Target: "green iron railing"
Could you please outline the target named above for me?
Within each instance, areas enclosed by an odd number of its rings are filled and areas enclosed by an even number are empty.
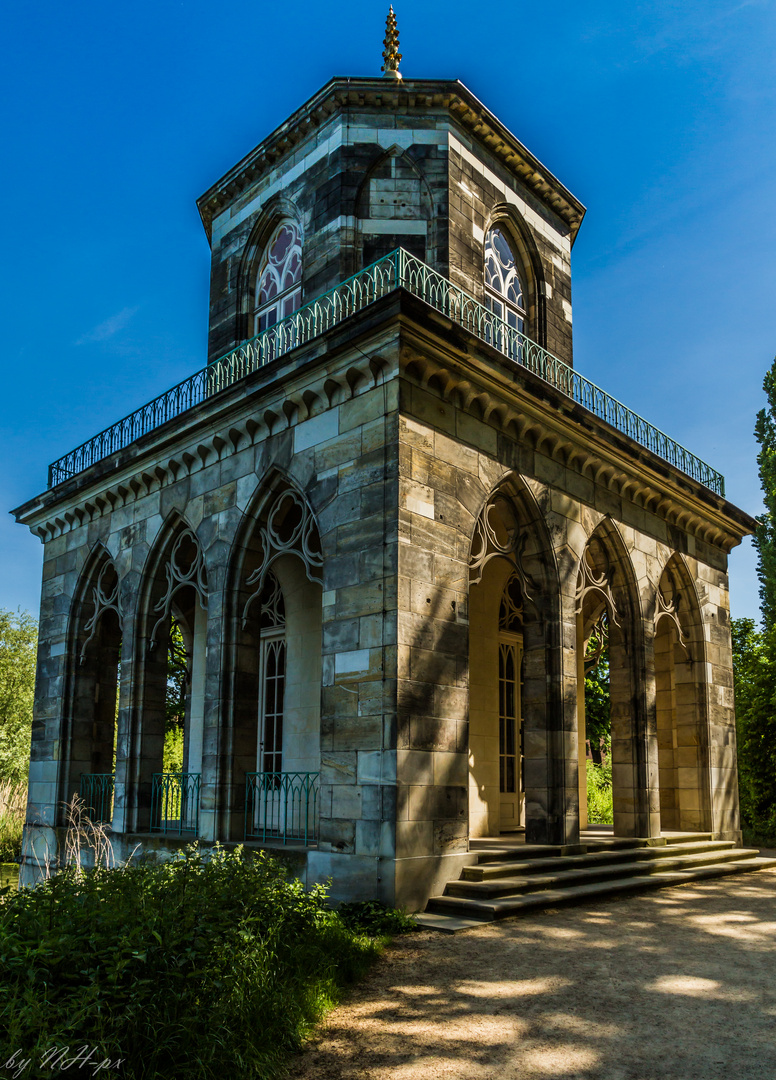
[[[199,820],[199,801],[201,777],[199,773],[170,772],[153,774],[152,782],[151,819],[150,831],[168,834],[198,834]]]
[[[317,804],[319,788],[319,772],[255,772],[246,774],[246,798],[245,839],[285,844],[294,841],[308,845],[317,842]]]
[[[106,774],[91,774],[81,773],[79,794],[84,803],[84,811],[93,822],[108,823],[112,822],[115,785],[115,777],[114,773]]]
[[[49,468],[50,488],[124,448],[151,431],[324,332],[398,288],[403,288],[537,376],[602,420],[719,495],[725,496],[724,477],[688,450],[552,354],[509,325],[464,290],[400,247],[208,366],[54,462]]]

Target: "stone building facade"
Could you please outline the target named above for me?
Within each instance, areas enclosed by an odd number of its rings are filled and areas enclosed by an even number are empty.
[[[472,858],[469,839],[522,828],[532,842],[573,845],[585,823],[584,669],[594,641],[607,637],[610,652],[615,832],[654,839],[665,828],[740,839],[726,557],[754,522],[724,498],[722,477],[573,371],[570,255],[585,209],[460,82],[335,78],[204,195],[198,205],[212,247],[209,364],[197,375],[52,465],[49,489],[14,512],[45,544],[39,661],[22,881],[30,881],[61,851],[65,802],[78,790],[112,829],[119,858],[137,847],[162,855],[191,840],[281,846],[306,881],[331,878],[334,897],[376,897],[417,910]],[[183,766],[164,772],[165,697],[171,628],[181,633],[188,674]]]

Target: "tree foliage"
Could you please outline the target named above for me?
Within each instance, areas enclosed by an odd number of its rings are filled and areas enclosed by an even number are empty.
[[[589,742],[594,763],[600,764],[604,755],[610,754],[611,742],[611,713],[608,646],[603,644],[597,662],[585,675],[585,714],[586,736]],[[595,651],[599,644],[594,634],[588,644],[588,651]]]
[[[173,619],[171,623],[169,644],[167,658],[167,677],[165,699],[165,734],[162,769],[166,772],[182,772],[184,760],[184,738],[186,703],[189,681],[188,657],[182,632],[179,623]]]
[[[37,650],[37,622],[29,613],[0,609],[0,779],[14,781],[25,780],[29,769],[30,747]]]
[[[740,800],[743,823],[760,836],[776,838],[776,359],[763,380],[767,406],[758,413],[754,433],[760,446],[757,459],[765,509],[759,520],[754,540],[758,556],[762,628],[759,632],[751,619],[732,620],[732,628]]]
[[[776,696],[776,626],[766,631],[757,631],[753,619],[742,618],[732,621],[733,656],[741,818],[745,826],[761,837],[776,837]]]
[[[776,358],[764,379],[763,387],[769,404],[756,415],[755,435],[760,446],[757,459],[765,510],[759,518],[754,541],[758,552],[758,576],[760,583],[761,614],[764,628],[768,632],[776,623]]]

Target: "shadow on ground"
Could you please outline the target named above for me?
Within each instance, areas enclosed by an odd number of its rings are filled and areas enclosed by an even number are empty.
[[[425,932],[397,940],[350,1001],[333,1012],[318,1040],[292,1063],[289,1075],[300,1080],[422,1080],[549,1080],[554,1077],[593,1080],[772,1080],[776,1075],[776,872],[761,872],[732,879],[670,889],[618,901],[614,899],[490,925],[452,937]]]

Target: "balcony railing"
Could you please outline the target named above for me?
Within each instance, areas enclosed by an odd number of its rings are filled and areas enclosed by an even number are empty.
[[[81,773],[79,794],[84,803],[84,811],[93,822],[108,823],[112,822],[115,784],[115,777],[114,773],[106,774],[91,774]]]
[[[206,400],[269,363],[312,340],[399,287],[406,290],[507,356],[601,419],[714,492],[724,497],[724,476],[552,354],[510,326],[467,293],[420,260],[399,248],[235,349],[54,462],[49,469],[50,488],[130,445],[133,441]]]
[[[246,774],[246,802],[245,839],[287,844],[292,841],[308,845],[317,842],[317,804],[319,788],[319,772],[256,772]]]
[[[153,774],[152,782],[151,821],[150,831],[179,835],[188,834],[197,835],[199,823],[199,801],[201,777],[199,773],[169,772]]]

